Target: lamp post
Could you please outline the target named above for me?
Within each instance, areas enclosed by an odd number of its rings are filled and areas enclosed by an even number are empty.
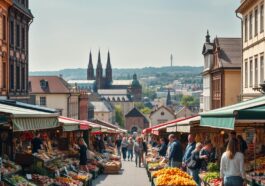
[[[253,88],[254,91],[258,91],[264,95],[265,95],[265,81],[262,83],[261,83],[259,87],[257,87]]]

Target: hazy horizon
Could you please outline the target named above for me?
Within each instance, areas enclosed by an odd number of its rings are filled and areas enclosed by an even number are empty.
[[[171,0],[137,0],[133,1],[123,0],[111,0],[107,1],[99,0],[95,1],[89,0],[80,0],[76,1],[64,0],[30,0],[30,8],[34,16],[34,20],[30,27],[30,36],[29,67],[30,71],[56,71],[64,69],[87,68],[90,49],[92,51],[94,68],[96,67],[98,52],[99,48],[101,51],[101,62],[105,68],[107,53],[110,49],[112,66],[119,69],[169,66],[170,62],[170,54],[173,53],[173,62],[174,66],[196,66],[198,67],[203,65],[203,57],[201,53],[207,29],[210,31],[211,39],[215,37],[241,37],[240,20],[236,17],[235,10],[239,5],[241,1],[221,0],[191,0],[187,1]]]

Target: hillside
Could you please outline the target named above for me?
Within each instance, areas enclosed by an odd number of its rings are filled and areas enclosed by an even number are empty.
[[[173,67],[149,67],[141,68],[121,69],[113,69],[113,79],[131,79],[133,74],[135,73],[140,77],[161,76],[159,75],[166,76],[164,75],[175,76],[180,76],[182,73],[184,76],[189,74],[194,75],[198,75],[202,72],[203,68],[203,67],[180,66],[175,66]],[[30,72],[30,76],[45,75],[58,75],[56,76],[62,75],[64,79],[68,80],[73,79],[86,79],[86,69],[83,69],[80,68],[76,69],[65,69],[57,71],[40,71]]]

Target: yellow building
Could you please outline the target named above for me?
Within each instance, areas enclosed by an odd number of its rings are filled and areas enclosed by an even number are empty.
[[[9,8],[12,4],[12,1],[10,0],[1,0],[0,3],[0,97],[5,98],[7,97],[8,91],[9,76],[8,75],[8,63],[9,45],[9,35],[8,16],[8,12]]]
[[[260,83],[264,83],[264,60],[265,44],[264,21],[264,0],[241,0],[241,3],[239,7],[236,11],[236,13],[241,15],[242,20],[243,52],[243,57],[242,82],[243,86],[242,91],[243,100],[247,100],[261,95],[259,92],[254,90],[254,89],[259,87]]]

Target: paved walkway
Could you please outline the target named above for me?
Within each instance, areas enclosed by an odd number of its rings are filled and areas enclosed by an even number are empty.
[[[122,161],[122,170],[120,174],[116,175],[115,174],[111,175],[112,174],[105,175],[101,175],[93,181],[93,186],[150,186],[151,184],[148,179],[147,172],[146,174],[146,169],[142,167],[143,168],[136,167],[134,161]]]

